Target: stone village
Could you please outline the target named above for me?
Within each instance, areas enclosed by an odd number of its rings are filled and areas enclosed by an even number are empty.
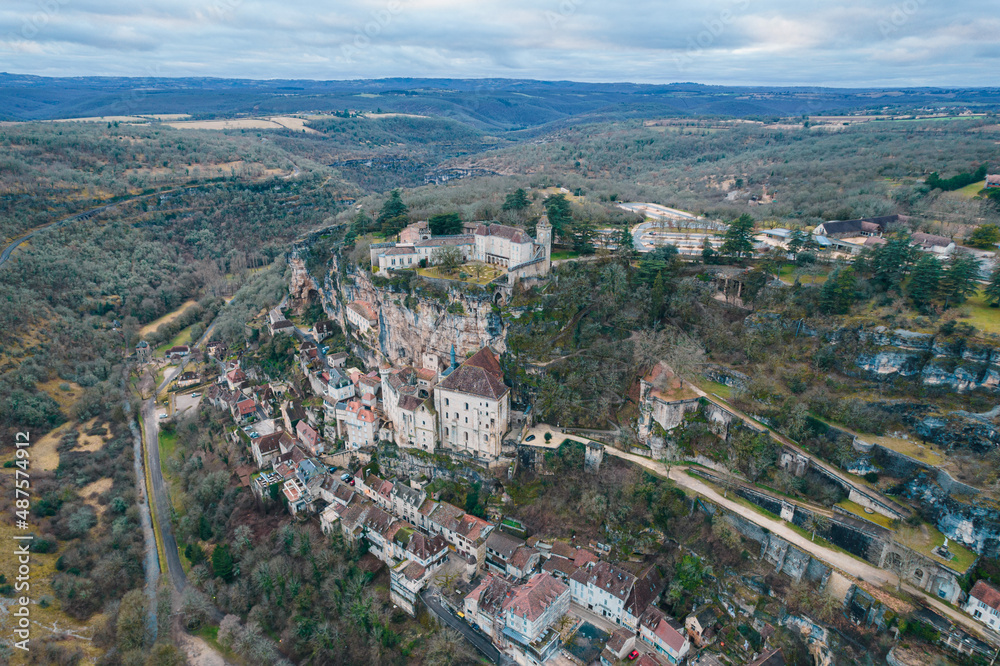
[[[679,379],[667,363],[658,363],[640,382],[639,444],[623,454],[606,443],[535,423],[531,408],[515,409],[502,364],[503,334],[487,310],[518,282],[544,279],[551,270],[551,228],[543,216],[534,239],[518,228],[478,222],[460,236],[433,237],[422,222],[403,229],[397,242],[371,245],[371,266],[381,274],[430,262],[441,247],[456,247],[464,260],[500,267],[492,302],[469,304],[469,317],[441,317],[432,325],[407,319],[407,311],[363,273],[348,277],[337,289],[314,283],[293,251],[291,300],[268,313],[262,327],[270,336],[289,335],[297,339],[299,367],[311,391],[300,394],[242,367],[221,348],[208,349],[223,373],[204,393],[205,402],[232,415],[231,439],[244,445],[256,465],[239,469],[240,481],[262,499],[280,498],[294,517],[318,520],[324,533],[339,532],[349,543],[362,544],[389,569],[391,601],[413,615],[423,603],[461,621],[462,631],[487,637],[503,659],[531,665],[581,663],[565,646],[567,639],[587,625],[603,630],[600,661],[608,666],[623,660],[641,664],[720,663],[710,647],[724,625],[745,622],[766,637],[770,625],[737,597],[709,600],[688,617],[671,618],[656,605],[666,586],[657,567],[611,560],[609,547],[599,543],[578,544],[525,533],[523,527],[494,509],[488,519],[472,515],[424,489],[443,461],[484,472],[512,472],[520,464],[544,465],[544,453],[572,440],[586,445],[586,470],[598,475],[605,454],[662,462],[669,433],[690,414],[700,414],[722,438],[734,424],[771,434],[782,446],[779,465],[799,476],[809,470],[823,474],[868,514],[905,520],[909,510],[781,438],[720,400]],[[903,552],[880,523],[840,509],[817,517],[815,508],[759,488],[704,460],[689,473],[799,527],[821,520],[835,526],[830,542],[876,568],[899,571],[909,585],[945,602],[961,606],[990,633],[976,635],[937,615],[955,650],[987,654],[1000,616],[1000,592],[982,581],[966,596],[957,581],[969,569],[958,567],[946,541],[930,553]],[[841,602],[858,622],[879,625],[891,610],[874,588],[759,524],[752,512],[737,512],[699,499],[705,511],[727,519],[740,534],[760,544],[759,557],[795,581],[810,581],[822,590],[836,585]],[[284,310],[319,297],[329,318],[304,332],[287,319]],[[779,619],[802,627],[818,664],[825,663],[825,630],[801,616]],[[782,654],[764,641],[755,651],[745,647],[745,664],[783,664]],[[339,325],[357,342],[350,350],[331,353],[322,345],[328,331]],[[387,443],[397,449],[401,464],[381,471],[370,463]],[[740,378],[724,371],[714,378],[722,383],[739,382]],[[173,358],[183,358],[188,350],[171,349]],[[857,440],[854,448],[871,451],[872,446]],[[137,350],[141,360],[148,360],[148,349]]]

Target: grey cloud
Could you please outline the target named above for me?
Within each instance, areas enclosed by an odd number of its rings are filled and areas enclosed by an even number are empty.
[[[671,0],[637,0],[627,5],[606,0],[486,0],[363,0],[341,3],[286,0],[5,0],[0,11],[0,60],[7,71],[53,75],[134,74],[291,78],[331,78],[396,76],[503,77],[658,82],[693,80],[711,83],[862,85],[997,85],[999,24],[993,0],[959,0],[948,4],[923,0],[844,0],[835,4],[805,3],[800,0],[702,0],[696,4]]]

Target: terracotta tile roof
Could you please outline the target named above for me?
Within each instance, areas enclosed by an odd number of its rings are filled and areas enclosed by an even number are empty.
[[[569,587],[548,573],[539,573],[532,576],[529,582],[515,588],[509,599],[504,605],[504,609],[519,617],[526,618],[531,621],[537,620],[557,599],[568,591]]]
[[[515,568],[522,571],[527,567],[533,557],[539,554],[539,551],[533,548],[526,546],[519,546],[514,552],[509,561],[510,565]],[[496,533],[494,531],[491,535]]]
[[[580,568],[575,566],[572,561],[564,558],[556,557],[548,558],[543,564],[541,569],[545,572],[552,573],[559,572],[576,581],[577,579],[574,575]]]
[[[252,399],[248,398],[237,403],[237,408],[240,415],[245,415],[253,413],[256,409],[256,402]]]
[[[470,364],[474,356],[453,371],[439,384],[440,388],[498,400],[510,390],[503,382],[502,375],[489,371],[476,364]],[[487,351],[485,347],[480,353]]]
[[[279,450],[281,437],[285,433],[282,431],[275,431],[277,432],[262,436],[254,440],[254,444],[261,454],[267,454]]]
[[[377,322],[378,317],[373,307],[369,303],[359,300],[355,300],[348,304],[348,308],[356,312],[371,322]]]
[[[663,578],[655,566],[650,566],[635,580],[625,605],[625,610],[633,616],[638,618],[661,592],[664,586]]]
[[[403,574],[409,579],[415,581],[420,580],[424,575],[426,571],[426,568],[417,562],[413,561],[404,569]]]
[[[429,368],[421,368],[416,370],[417,377],[427,381],[433,381],[436,377],[438,373],[434,370]]]
[[[425,399],[410,395],[402,395],[399,399],[398,404],[399,408],[406,411],[416,411],[425,401]]]
[[[407,546],[407,551],[411,552],[415,557],[425,560],[439,553],[447,548],[447,543],[443,537],[439,535],[429,537],[416,531]]]
[[[683,627],[669,618],[659,609],[651,606],[643,615],[639,622],[672,649],[676,652],[680,651],[687,639],[682,632]]]
[[[978,580],[971,590],[970,595],[993,609],[1000,610],[1000,590],[994,587],[984,580]]]
[[[498,616],[504,608],[505,603],[514,586],[512,582],[500,577],[488,575],[481,582],[468,596],[477,601],[480,612],[490,616]]]
[[[599,562],[590,569],[582,567],[573,574],[572,579],[583,584],[598,588],[618,598],[624,602],[628,598],[636,579],[632,574],[617,568],[606,562]]]
[[[382,534],[387,529],[394,519],[392,515],[378,507],[372,507],[364,518],[363,523],[367,529]]]
[[[565,541],[555,540],[553,543],[551,551],[553,555],[569,559],[574,559],[576,553],[576,549]]]
[[[608,641],[606,645],[616,655],[622,651],[630,638],[634,638],[633,634],[628,633],[623,629],[616,629]]]
[[[418,247],[435,247],[459,245],[465,245],[474,243],[474,236],[463,234],[461,235],[440,236],[416,242],[413,246]]]
[[[578,567],[597,562],[598,558],[594,553],[584,548],[578,548],[573,557],[573,563]]]

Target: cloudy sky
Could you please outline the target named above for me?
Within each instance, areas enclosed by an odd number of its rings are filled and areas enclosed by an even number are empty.
[[[392,77],[489,77],[651,82],[697,81],[702,83],[855,86],[1000,86],[1000,17],[995,0],[839,0],[830,3],[811,0],[635,0],[626,3],[603,0],[185,0],[2,0],[0,7],[0,71],[53,76],[95,75],[339,79]]]

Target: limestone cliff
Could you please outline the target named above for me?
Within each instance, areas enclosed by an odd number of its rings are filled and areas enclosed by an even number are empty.
[[[359,340],[353,352],[373,365],[382,360],[395,364],[422,364],[423,354],[435,354],[445,364],[454,345],[458,360],[488,344],[501,353],[506,350],[506,328],[492,301],[492,290],[466,292],[458,282],[414,280],[412,286],[389,280],[379,280],[366,271],[359,269],[335,254],[331,271],[322,289],[318,288],[302,267],[292,262],[293,275],[292,282],[293,295],[301,295],[314,288],[321,294],[324,308],[329,316],[348,329],[345,313],[346,305],[355,300],[367,301],[378,315],[378,334]]]

